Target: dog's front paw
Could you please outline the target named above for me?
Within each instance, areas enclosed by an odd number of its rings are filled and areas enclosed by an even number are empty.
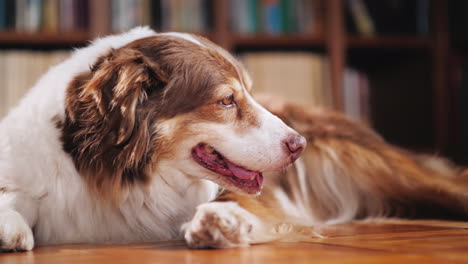
[[[223,248],[248,246],[252,241],[252,236],[253,230],[259,221],[257,217],[240,207],[237,203],[231,202],[215,202],[204,204],[199,206],[193,219],[189,222],[183,225],[184,237],[189,247],[194,248]]]
[[[9,210],[7,211],[0,211],[0,251],[25,251],[32,250],[34,246],[33,234],[31,228],[27,224],[22,216],[16,211]]]

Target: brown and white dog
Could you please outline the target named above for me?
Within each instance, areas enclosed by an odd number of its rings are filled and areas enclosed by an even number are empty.
[[[443,160],[412,155],[389,145],[369,129],[351,122],[339,114],[303,108],[270,99],[264,100],[264,105],[284,122],[261,106],[251,97],[252,82],[246,70],[227,52],[202,37],[179,33],[156,33],[146,28],[138,28],[126,33],[97,40],[88,47],[76,51],[68,60],[54,67],[38,82],[21,102],[0,124],[0,247],[5,250],[30,250],[35,245],[74,243],[115,243],[144,242],[184,238],[190,247],[235,247],[275,239],[278,235],[276,227],[282,224],[305,225],[336,223],[369,217],[388,216],[410,216],[413,212],[425,216],[448,216],[465,217],[467,213],[466,175]]]

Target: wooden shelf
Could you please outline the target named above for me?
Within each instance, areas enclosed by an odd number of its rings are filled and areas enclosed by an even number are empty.
[[[236,47],[324,47],[326,43],[324,36],[308,35],[237,35],[235,34],[230,37],[231,46]],[[27,33],[5,32],[0,32],[0,45],[85,45],[92,37],[89,32],[57,33]],[[345,39],[349,48],[428,48],[432,45],[429,37],[419,37],[383,36],[366,38],[358,36],[349,36]],[[197,33],[209,38],[213,38],[213,33]]]
[[[28,33],[6,32],[0,32],[0,45],[9,45],[22,46],[41,45],[64,46],[78,45],[78,46],[86,44],[92,38],[89,32],[83,32],[61,33],[46,33],[42,32],[36,33]]]
[[[296,35],[277,35],[279,36],[271,35],[233,35],[230,40],[233,47],[289,47],[325,47],[325,40],[322,36]]]
[[[417,36],[377,36],[373,37],[351,36],[347,36],[346,39],[347,46],[350,48],[413,48],[431,48],[431,40],[429,37]]]
[[[85,244],[40,246],[29,252],[0,254],[0,263],[43,263],[58,264],[65,263],[88,264],[111,263],[152,263],[169,264],[190,262],[195,263],[217,264],[222,263],[260,263],[279,264],[286,263],[290,264],[305,263],[340,263],[345,261],[350,264],[375,262],[376,263],[412,263],[416,264],[429,263],[463,263],[468,257],[466,246],[468,239],[468,224],[464,222],[429,220],[400,220],[396,219],[376,221],[355,222],[335,225],[325,225],[320,227],[319,231],[325,238],[319,238],[310,236],[307,242],[275,242],[259,244],[246,248],[238,248],[214,250],[196,250],[188,249],[185,242],[179,240],[132,244]],[[313,228],[307,228],[312,232],[318,232]]]

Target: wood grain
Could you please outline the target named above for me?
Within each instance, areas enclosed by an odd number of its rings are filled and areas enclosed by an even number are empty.
[[[110,245],[74,245],[39,247],[32,252],[14,253],[4,253],[0,255],[0,263],[115,263],[219,263],[227,264],[260,263],[274,264],[279,263],[402,263],[466,263],[468,259],[468,223],[463,222],[386,220],[388,221],[365,222],[331,226],[315,227],[314,230],[327,237],[324,238],[312,238],[310,242],[291,243],[283,242],[278,242],[252,246],[248,248],[213,250],[188,250],[183,241],[173,241],[150,244]]]
[[[342,92],[343,80],[343,75],[346,64],[346,46],[345,31],[343,13],[343,0],[331,0],[327,2],[326,8],[327,16],[326,26],[327,38],[327,48],[330,60],[330,73],[331,79],[330,81],[333,98],[333,105],[335,110],[343,110],[343,96]]]
[[[81,32],[59,33],[28,33],[6,32],[0,32],[0,45],[7,45],[26,46],[30,47],[32,45],[70,45],[81,46],[90,42],[91,37],[88,32]]]

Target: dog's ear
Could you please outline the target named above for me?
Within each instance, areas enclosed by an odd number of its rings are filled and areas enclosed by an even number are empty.
[[[91,67],[91,77],[81,91],[80,98],[87,98],[93,100],[100,115],[110,124],[112,139],[114,145],[121,145],[129,139],[133,132],[135,125],[137,106],[144,103],[147,98],[160,87],[167,83],[167,76],[157,63],[149,59],[139,51],[131,48],[123,48],[118,50],[113,50],[106,56],[99,59],[96,64]]]
[[[167,84],[168,78],[165,72],[154,59],[150,58],[138,50],[130,48],[121,48],[116,50],[112,50],[107,54],[99,58],[90,70],[75,77],[70,83],[66,93],[66,118],[57,124],[62,130],[62,138],[64,150],[72,156],[76,166],[93,190],[117,200],[122,187],[136,181],[144,182],[149,180],[146,170],[155,144],[151,121],[155,118],[158,112],[155,106],[160,102],[156,100]]]

